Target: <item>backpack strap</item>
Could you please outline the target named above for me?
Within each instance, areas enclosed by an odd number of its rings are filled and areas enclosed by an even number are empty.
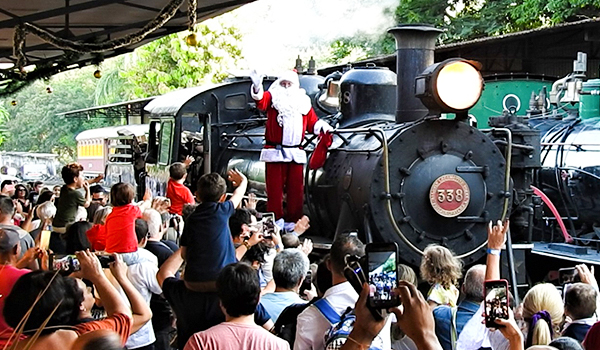
[[[457,313],[457,307],[451,307],[451,330],[450,330],[452,350],[456,350],[458,334],[457,333],[456,317]]]
[[[322,298],[317,301],[313,304],[319,311],[332,325],[338,323],[341,319],[340,315],[335,311],[331,305],[326,299]]]

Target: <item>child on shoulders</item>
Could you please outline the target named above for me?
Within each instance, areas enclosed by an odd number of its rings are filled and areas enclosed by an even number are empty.
[[[218,173],[205,174],[199,179],[196,193],[200,203],[193,213],[189,216],[184,227],[180,242],[182,256],[186,261],[186,266],[184,274],[184,281],[188,289],[199,292],[212,292],[216,291],[215,281],[222,268],[231,263],[237,262],[235,251],[229,227],[229,219],[240,204],[246,191],[247,183],[246,177],[238,171],[233,169],[228,172],[228,178],[236,188],[230,199],[226,201],[226,182]]]
[[[134,264],[137,260],[137,253],[138,245],[135,230],[135,220],[142,217],[142,211],[150,207],[151,201],[151,195],[147,191],[144,197],[144,202],[139,206],[132,203],[135,196],[135,191],[132,185],[128,183],[118,183],[112,187],[110,192],[111,204],[114,206],[111,212],[106,218],[105,224],[106,234],[105,251],[108,253],[120,253],[124,261],[129,265]]]
[[[182,215],[182,209],[185,204],[194,204],[195,200],[193,195],[189,188],[183,184],[187,177],[186,163],[177,162],[172,164],[169,169],[170,178],[167,185],[166,197],[170,200],[171,204],[169,211],[172,214]]]
[[[421,277],[432,285],[428,293],[427,301],[433,307],[440,305],[456,306],[459,294],[456,284],[462,275],[462,262],[447,248],[434,244],[425,247],[420,267]]]

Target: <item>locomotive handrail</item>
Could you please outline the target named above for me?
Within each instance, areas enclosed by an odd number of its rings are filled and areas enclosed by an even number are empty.
[[[382,156],[383,160],[384,190],[386,194],[390,194],[389,165],[389,156],[387,139],[384,130],[378,127],[371,127],[367,128],[336,129],[333,133],[372,133],[382,144],[381,148],[383,149]],[[412,249],[418,252],[422,255],[423,251],[410,242],[404,235],[398,226],[392,210],[391,201],[391,196],[386,196],[386,207],[388,216],[394,229],[406,245],[407,245]]]

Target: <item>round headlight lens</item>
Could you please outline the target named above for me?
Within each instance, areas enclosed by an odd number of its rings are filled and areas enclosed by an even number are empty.
[[[479,71],[472,65],[467,62],[461,61],[455,61],[444,66],[438,73],[436,81],[436,88],[439,99],[447,106],[456,110],[466,110],[473,106],[478,100],[482,92],[483,86],[483,80]]]

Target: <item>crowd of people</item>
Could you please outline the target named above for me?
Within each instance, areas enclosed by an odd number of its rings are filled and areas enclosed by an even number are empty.
[[[560,349],[600,349],[600,325],[597,318],[598,285],[591,269],[584,265],[576,266],[582,282],[570,284],[561,296],[561,289],[550,283],[537,284],[528,291],[520,305],[508,305],[508,317],[495,319],[496,328],[485,327],[485,280],[500,280],[500,257],[507,233],[508,223],[490,224],[486,265],[471,265],[465,272],[461,261],[447,248],[433,244],[425,249],[418,276],[410,266],[398,265],[397,284],[386,290],[382,276],[372,276],[383,292],[398,295],[402,305],[386,310],[382,319],[373,316],[367,301],[373,291],[366,282],[361,291],[355,290],[344,274],[348,256],[364,256],[365,246],[354,232],[338,234],[326,256],[311,254],[312,242],[301,235],[311,226],[306,215],[294,223],[276,222],[275,231],[265,236],[263,214],[256,209],[256,197],[246,194],[248,181],[241,172],[230,170],[226,179],[215,173],[202,175],[193,194],[184,184],[188,162],[171,164],[166,197],[152,198],[148,192],[136,203],[134,186],[121,182],[106,190],[101,184],[102,176],[86,181],[81,164],[71,163],[62,169],[63,187],[50,189],[38,182],[28,185],[2,182],[0,192],[0,347],[6,349],[182,349],[436,349],[453,350],[553,348]],[[430,284],[428,293],[422,294],[416,287],[419,281]],[[227,179],[235,190],[227,196]]]

